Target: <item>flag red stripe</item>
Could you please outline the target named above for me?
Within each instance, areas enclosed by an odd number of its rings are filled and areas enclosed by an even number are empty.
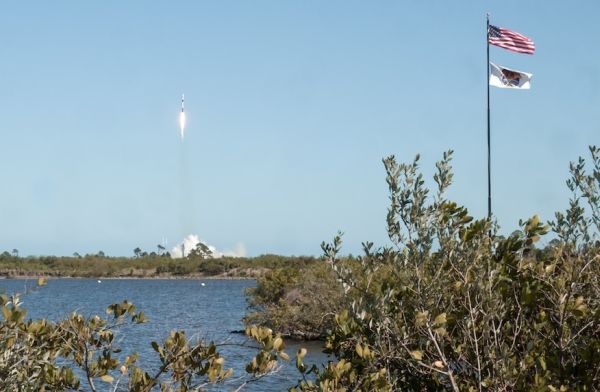
[[[504,38],[490,37],[489,39],[490,41],[507,42],[514,42],[514,43],[526,46],[534,46],[534,43],[530,41],[521,41],[515,40],[508,38]]]
[[[514,40],[506,38],[501,38],[499,39],[494,37],[490,37],[490,42],[509,42],[520,45],[524,46],[528,46],[532,47],[534,46],[533,42],[527,41],[522,41]]]
[[[501,28],[500,30],[503,36],[504,35],[509,36],[514,38],[526,41],[532,42],[532,40],[525,36],[524,35]]]
[[[512,42],[514,41],[494,40],[490,40],[491,45],[492,44],[499,45],[505,44],[506,45],[518,47],[528,49],[534,50],[536,46],[532,45],[526,45],[518,43]]]
[[[490,25],[490,30],[488,33],[488,43],[516,52],[520,53],[533,54],[535,51],[535,46],[533,41],[529,38],[519,33],[503,28],[496,27]]]
[[[490,39],[490,43],[496,45],[507,44],[505,45],[513,46],[521,48],[534,50],[535,46],[532,44],[523,44],[512,41],[502,40],[498,40]]]

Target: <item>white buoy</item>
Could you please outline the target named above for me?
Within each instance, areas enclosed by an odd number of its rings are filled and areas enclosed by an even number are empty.
[[[102,283],[101,280],[98,280],[97,283]]]
[[[205,283],[203,282],[202,281],[201,286],[205,286]]]

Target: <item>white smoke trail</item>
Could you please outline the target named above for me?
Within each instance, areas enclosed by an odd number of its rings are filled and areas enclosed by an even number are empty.
[[[245,257],[246,255],[246,249],[243,243],[237,243],[232,250],[224,250],[221,255],[221,256],[234,257]]]
[[[245,247],[243,243],[239,243],[231,250],[226,250],[222,252],[218,251],[214,246],[208,244],[202,240],[195,234],[189,234],[180,243],[173,247],[170,253],[171,258],[178,258],[187,257],[192,250],[196,247],[198,243],[202,243],[208,247],[212,253],[214,258],[220,258],[225,256],[230,257],[245,257],[246,253]]]

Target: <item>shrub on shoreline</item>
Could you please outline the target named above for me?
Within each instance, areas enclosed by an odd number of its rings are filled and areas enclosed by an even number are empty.
[[[434,177],[438,191],[431,197],[418,168],[418,156],[412,164],[398,164],[393,156],[384,160],[391,201],[387,217],[388,234],[392,245],[377,248],[371,243],[364,243],[364,253],[351,269],[337,257],[342,243],[339,236],[323,248],[352,304],[336,314],[334,330],[327,337],[326,348],[337,360],[322,368],[313,367],[310,371],[317,374],[316,383],[304,378],[295,389],[304,391],[379,390],[412,390],[494,391],[521,390],[544,391],[592,391],[600,389],[600,229],[600,157],[597,149],[591,146],[592,172],[586,173],[584,159],[571,164],[571,178],[566,182],[572,194],[568,209],[556,214],[555,220],[546,225],[536,216],[521,222],[519,230],[505,238],[497,235],[497,227],[487,219],[473,220],[465,208],[445,198],[445,192],[452,180],[450,165],[451,152],[445,154]],[[541,253],[534,244],[551,229],[557,237],[551,247]],[[308,371],[300,360],[296,367],[304,374]]]
[[[243,320],[248,325],[255,324],[271,328],[288,337],[307,340],[322,339],[332,330],[334,317],[346,304],[340,283],[337,281],[332,268],[323,261],[319,261],[306,268],[287,268],[271,270],[257,280],[257,286],[247,290],[252,311]]]

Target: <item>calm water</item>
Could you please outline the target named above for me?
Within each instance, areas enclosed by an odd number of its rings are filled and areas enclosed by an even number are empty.
[[[104,280],[100,283],[95,279],[63,279],[49,281],[45,287],[38,291],[30,292],[22,297],[23,305],[28,311],[28,317],[56,319],[64,317],[75,310],[85,315],[105,315],[104,311],[109,304],[127,300],[134,303],[139,311],[143,309],[149,321],[145,324],[123,327],[119,334],[124,357],[136,350],[140,355],[139,365],[147,370],[157,368],[157,355],[150,346],[151,341],[161,342],[173,330],[185,330],[188,337],[198,337],[217,342],[245,342],[244,336],[231,332],[243,329],[241,319],[248,308],[243,290],[254,285],[254,280],[204,280],[205,287],[200,280]],[[285,364],[278,374],[248,385],[243,391],[284,391],[293,386],[300,376],[292,364]],[[226,359],[225,366],[234,368],[233,378],[245,375],[244,366],[252,357],[253,350],[232,345],[219,349]],[[8,294],[26,291],[26,287],[34,287],[36,282],[23,280],[0,280],[0,290]],[[316,343],[301,343],[310,350],[306,363],[322,363],[328,360],[320,351],[320,346]],[[299,346],[288,341],[286,351],[292,359]],[[214,390],[231,391],[232,386],[220,386]]]

